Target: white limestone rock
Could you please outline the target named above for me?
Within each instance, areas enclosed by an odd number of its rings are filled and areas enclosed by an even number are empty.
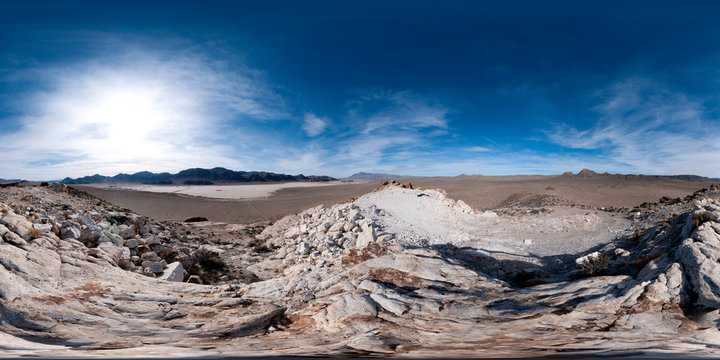
[[[373,224],[370,224],[363,227],[363,231],[359,234],[356,243],[356,247],[360,249],[367,247],[371,243],[375,243],[377,240],[377,235],[375,231],[375,228]]]
[[[183,281],[184,277],[184,268],[180,262],[174,262],[167,265],[162,274],[157,279],[173,282],[179,282]]]

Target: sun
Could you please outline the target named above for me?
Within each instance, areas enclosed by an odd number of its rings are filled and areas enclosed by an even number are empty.
[[[89,128],[96,129],[92,138],[93,141],[99,142],[102,147],[110,151],[120,151],[126,155],[139,155],[158,150],[156,140],[162,130],[168,127],[168,110],[163,107],[161,100],[155,92],[140,88],[132,89],[110,89],[91,99],[83,106],[83,123]]]
[[[109,136],[124,138],[130,137],[143,138],[159,127],[165,121],[165,116],[152,95],[148,92],[136,91],[118,91],[120,92],[111,93],[102,98],[98,99],[97,103],[91,107],[90,114],[92,122],[106,125],[109,131]]]

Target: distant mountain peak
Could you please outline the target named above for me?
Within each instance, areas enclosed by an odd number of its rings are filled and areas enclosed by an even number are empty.
[[[592,170],[585,168],[579,172],[578,171],[577,176],[582,177],[594,177],[599,175],[598,173]]]

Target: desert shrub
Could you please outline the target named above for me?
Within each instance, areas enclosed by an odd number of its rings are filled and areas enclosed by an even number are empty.
[[[640,241],[642,238],[644,234],[641,232],[637,231],[632,234],[632,239],[635,241]]]
[[[605,273],[609,266],[611,261],[610,257],[606,256],[600,256],[596,257],[590,257],[586,259],[579,264],[579,270],[583,275],[590,276],[595,276],[600,275]]]
[[[195,256],[198,265],[205,271],[211,271],[222,270],[225,266],[224,261],[220,258],[218,253],[205,249],[200,249],[196,252]]]
[[[693,215],[693,224],[695,227],[699,226],[704,223],[710,221],[716,221],[715,217],[712,213],[705,211],[701,211],[703,212],[695,212]]]
[[[248,243],[248,246],[253,248],[253,251],[257,253],[261,253],[270,252],[273,250],[267,246],[263,241],[256,239]]]
[[[39,229],[35,228],[30,228],[29,230],[29,234],[32,239],[36,239],[39,238],[43,235],[43,231]]]

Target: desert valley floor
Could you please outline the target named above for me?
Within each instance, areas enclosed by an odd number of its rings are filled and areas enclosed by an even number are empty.
[[[304,187],[284,187],[264,196],[232,200],[94,186],[8,186],[0,189],[0,348],[6,356],[271,356],[294,355],[416,357],[473,357],[574,355],[717,356],[720,345],[720,191],[713,183],[664,178],[583,173],[554,176],[415,178],[386,183],[370,182]]]

